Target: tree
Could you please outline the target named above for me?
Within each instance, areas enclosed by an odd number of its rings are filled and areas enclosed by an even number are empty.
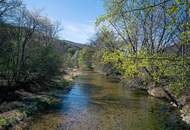
[[[22,1],[20,0],[0,0],[0,21],[2,21],[6,15],[10,15],[7,13],[11,13],[9,12],[15,9],[18,8],[22,5]]]
[[[182,44],[185,38],[186,43],[189,38],[187,29],[187,25],[184,29],[183,26],[187,19],[187,15],[184,15],[185,9],[188,13],[188,2],[183,2],[167,0],[163,1],[137,1],[123,0],[121,1],[113,0],[109,2],[105,0],[107,13],[97,19],[97,24],[101,29],[102,24],[108,28],[116,32],[118,38],[126,44],[125,48],[121,50],[116,48],[113,52],[106,51],[103,56],[104,63],[110,63],[116,68],[127,78],[144,77],[145,82],[155,82],[155,87],[162,87],[175,103],[177,104],[175,100],[172,95],[168,92],[164,86],[169,86],[170,90],[174,90],[173,92],[177,95],[184,90],[184,87],[187,82],[187,75],[189,71],[189,66],[186,58],[184,58],[184,45]],[[178,51],[174,52],[168,51],[175,47]],[[184,34],[185,30],[185,37],[178,36],[180,34]]]
[[[39,80],[44,81],[50,80],[60,74],[60,68],[62,64],[61,59],[60,53],[56,48],[54,44],[57,37],[58,32],[60,31],[60,27],[58,23],[53,23],[46,17],[41,16],[39,11],[31,11],[27,10],[21,2],[19,7],[18,5],[18,1],[14,0],[14,2],[10,0],[11,1],[0,1],[4,4],[2,6],[5,8],[5,2],[8,7],[15,7],[14,9],[12,8],[6,9],[9,12],[6,12],[6,19],[4,15],[3,17],[4,21],[0,23],[0,27],[1,25],[0,32],[1,33],[0,38],[1,43],[0,46],[1,51],[0,60],[0,72],[1,72],[0,76],[3,80],[8,81],[9,85],[13,83],[13,82],[17,84],[31,82],[36,84]],[[11,4],[8,6],[7,4]]]
[[[92,48],[88,47],[84,47],[79,53],[79,59],[78,57],[79,62],[78,60],[79,64],[80,69],[81,68],[87,69],[91,69],[94,67],[92,66],[93,62],[92,56],[94,52],[94,50]]]

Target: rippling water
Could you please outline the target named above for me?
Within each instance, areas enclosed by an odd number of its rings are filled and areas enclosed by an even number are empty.
[[[139,92],[134,91],[130,91],[125,88],[121,87],[114,79],[111,79],[99,74],[90,72],[84,72],[81,76],[77,78],[72,86],[71,91],[67,94],[61,96],[62,102],[54,109],[45,113],[39,115],[34,118],[29,124],[28,130],[181,130],[185,129],[185,128],[182,122],[178,120],[176,114],[169,109],[169,104],[165,102],[155,98],[145,95]]]

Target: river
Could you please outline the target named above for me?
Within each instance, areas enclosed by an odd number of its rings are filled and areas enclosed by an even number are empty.
[[[167,102],[147,95],[142,92],[138,91],[132,91],[128,90],[120,85],[116,80],[97,73],[91,72],[85,72],[77,78],[72,86],[71,90],[68,94],[60,95],[62,102],[56,107],[42,114],[38,114],[29,124],[28,130],[185,130],[183,123],[179,119],[175,111],[171,111],[171,106]]]

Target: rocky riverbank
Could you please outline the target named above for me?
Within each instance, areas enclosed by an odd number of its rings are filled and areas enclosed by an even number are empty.
[[[160,87],[153,87],[155,88],[149,87],[147,90],[148,94],[154,97],[158,98],[167,99],[168,101],[171,101],[171,103],[172,106],[177,107],[178,107],[179,113],[183,121],[187,123],[189,126],[190,124],[190,96],[187,94],[185,94],[179,98],[177,98],[173,95],[172,94],[169,96],[172,96],[176,99],[176,103],[173,102],[166,92],[167,91],[168,91],[170,90],[167,90],[167,86],[166,89],[166,90],[165,92],[164,89]],[[177,102],[178,106],[176,104]]]
[[[66,71],[65,69],[66,75],[63,76],[64,79],[69,81],[73,81],[77,76],[81,74],[81,70],[79,69],[67,69]]]
[[[69,85],[74,79],[74,78],[80,74],[80,71],[77,69],[69,69],[65,75],[63,76],[62,80],[57,80],[55,86],[52,87],[52,86],[47,89],[49,90],[39,90],[39,92],[36,88],[35,92],[31,92],[23,90],[19,90],[14,92],[14,95],[19,98],[12,101],[5,101],[0,104],[0,130],[9,129],[7,128],[13,127],[18,124],[21,123],[29,118],[34,114],[45,110],[59,103],[60,101],[57,97],[56,95],[59,93],[66,93],[71,90],[70,89]]]
[[[46,109],[50,106],[54,105],[60,101],[54,97],[47,94],[46,95],[42,94],[34,94],[26,92],[19,91],[18,93],[22,93],[22,99],[12,102],[3,102],[5,103],[1,104],[0,109],[2,113],[0,115],[0,130],[6,129],[15,125],[26,119],[37,112],[39,112]]]
[[[116,76],[111,74],[112,69],[111,71],[110,67],[99,67],[95,68],[95,71],[101,74],[112,76],[117,78],[120,79],[121,84],[126,87],[132,89],[140,89],[144,90],[150,95],[157,98],[165,99],[169,101],[171,101],[166,92],[168,90],[166,86],[166,91],[165,91],[160,87],[154,87],[154,84],[150,83],[146,84],[140,80],[142,79],[127,80],[122,78],[122,76]],[[180,98],[176,98],[175,96],[177,102],[180,106],[179,110],[179,114],[180,114],[183,121],[190,125],[190,97],[189,93],[184,94]],[[175,107],[177,107],[172,101],[171,104],[171,105]],[[173,96],[172,94],[171,96]]]
[[[177,104],[179,105],[178,107],[180,115],[183,121],[187,123],[189,126],[190,124],[190,98],[189,94],[185,94],[179,98],[176,98],[175,96]],[[150,88],[147,90],[149,95],[159,98],[169,99],[167,100],[171,101],[170,97],[168,97],[168,94],[160,87],[156,87],[158,88]],[[171,104],[175,107],[177,107],[175,103],[171,102]],[[174,97],[173,94],[172,96]]]

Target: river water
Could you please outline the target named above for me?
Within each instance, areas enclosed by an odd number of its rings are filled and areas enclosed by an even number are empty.
[[[144,94],[141,92],[134,91],[130,91],[120,85],[115,79],[109,78],[99,74],[91,72],[85,72],[77,78],[72,86],[71,91],[67,94],[61,95],[62,103],[53,109],[42,114],[37,115],[29,124],[28,130],[183,130],[187,129],[184,125],[179,119],[174,111],[171,111],[171,106],[166,102]]]

